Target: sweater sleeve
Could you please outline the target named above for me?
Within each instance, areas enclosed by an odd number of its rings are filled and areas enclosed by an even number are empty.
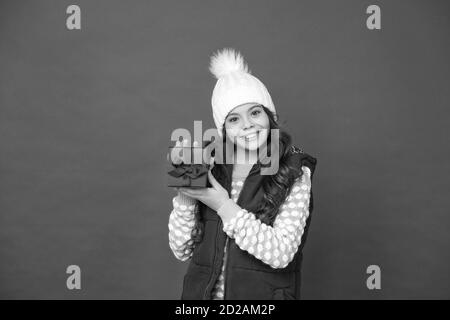
[[[235,239],[236,244],[242,249],[253,255],[260,260],[274,268],[285,268],[292,260],[299,247],[309,213],[309,209],[311,182],[311,172],[308,167],[303,166],[303,175],[295,181],[290,193],[281,207],[272,227],[262,222],[252,213],[234,203],[229,202],[220,208],[221,213],[230,218],[224,222],[223,229],[230,237]],[[224,213],[225,210],[229,212]]]
[[[194,246],[191,233],[195,225],[195,210],[198,210],[197,200],[182,194],[178,193],[179,194],[172,199],[173,205],[173,209],[170,215],[168,224],[169,232],[169,246],[177,259],[182,261],[186,261],[191,257]]]

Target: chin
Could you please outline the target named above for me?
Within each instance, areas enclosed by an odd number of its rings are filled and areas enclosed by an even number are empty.
[[[249,151],[256,151],[259,147],[260,146],[255,143],[251,143],[246,145],[242,144],[239,144],[239,145],[241,149],[245,149]]]

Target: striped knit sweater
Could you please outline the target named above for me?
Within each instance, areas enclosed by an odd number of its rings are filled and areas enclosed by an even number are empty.
[[[263,223],[252,213],[239,207],[222,206],[218,213],[222,210],[238,210],[232,213],[233,218],[223,224],[223,230],[227,235],[221,272],[213,289],[211,299],[220,300],[224,299],[225,268],[227,256],[226,248],[228,240],[232,237],[239,247],[274,268],[284,268],[291,262],[299,247],[309,213],[309,209],[311,181],[311,173],[309,167],[303,166],[304,175],[296,180],[290,194],[282,205],[280,212],[277,216],[272,227]],[[188,260],[192,255],[194,244],[190,234],[195,224],[194,212],[198,209],[196,200],[180,193],[172,199],[173,209],[169,218],[169,245],[176,258],[182,261]],[[246,177],[252,166],[234,166],[232,181],[231,199],[236,202],[242,189]]]

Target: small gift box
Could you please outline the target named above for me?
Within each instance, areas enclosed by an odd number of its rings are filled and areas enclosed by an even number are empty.
[[[202,158],[202,153],[203,149],[200,147],[175,147],[183,150],[184,154],[189,154],[186,158],[186,163],[176,164],[172,163],[169,158],[170,166],[168,173],[168,187],[184,187],[203,188],[208,187],[208,172],[210,168],[210,164],[203,163]],[[168,148],[173,150],[174,147]]]

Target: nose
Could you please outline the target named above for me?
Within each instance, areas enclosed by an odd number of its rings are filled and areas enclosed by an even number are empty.
[[[244,130],[245,130],[249,128],[252,128],[254,125],[252,121],[246,116],[244,118],[244,128],[243,126]]]

